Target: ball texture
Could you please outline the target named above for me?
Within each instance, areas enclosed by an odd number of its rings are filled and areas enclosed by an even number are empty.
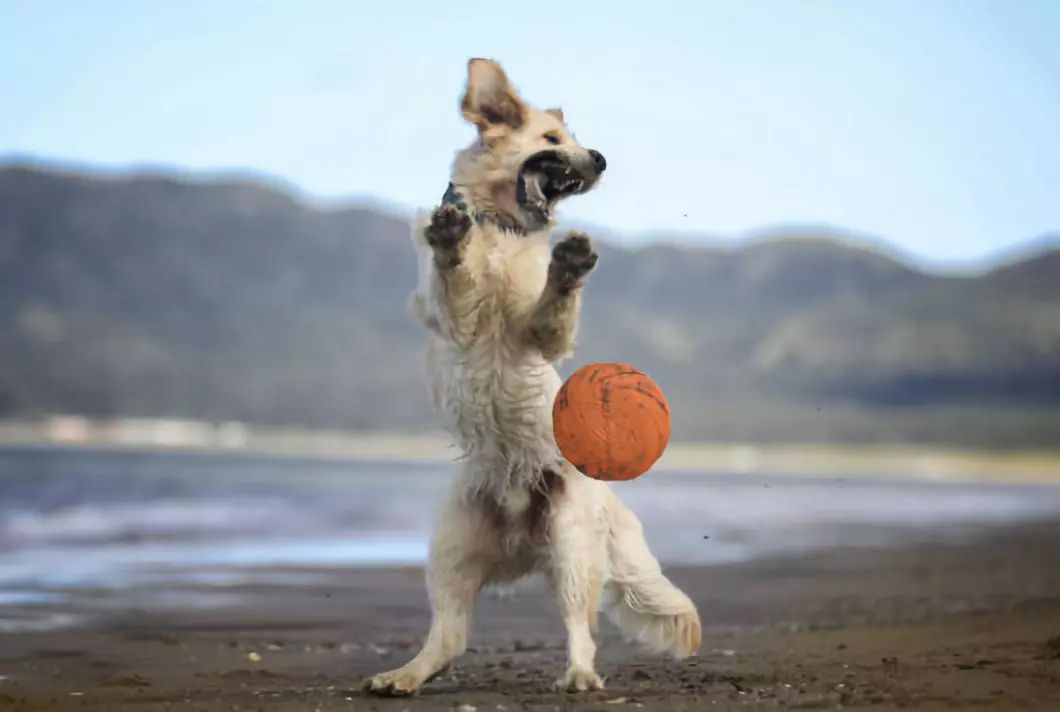
[[[659,387],[643,372],[625,363],[592,363],[579,369],[568,378],[559,391],[553,405],[553,424],[557,445],[566,459],[585,475],[602,480],[630,480],[646,472],[660,457],[668,442],[670,431],[669,407]]]

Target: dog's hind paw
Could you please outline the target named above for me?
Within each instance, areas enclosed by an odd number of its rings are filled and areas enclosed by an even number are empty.
[[[402,668],[395,670],[378,674],[366,680],[363,685],[366,692],[376,696],[397,697],[415,695],[419,690],[422,682],[418,676]]]
[[[594,670],[578,667],[572,667],[567,670],[564,676],[556,680],[555,685],[556,689],[560,691],[571,692],[583,692],[604,689],[604,681]]]
[[[436,258],[444,265],[450,267],[459,264],[461,257],[461,246],[469,235],[472,222],[469,215],[452,204],[443,204],[432,212],[431,219],[425,231],[425,236],[428,243],[435,251]]]
[[[562,293],[568,292],[581,284],[584,278],[596,265],[598,258],[597,253],[593,250],[589,237],[583,233],[572,231],[554,247],[552,254],[552,262],[550,268],[550,276],[555,282],[557,289]]]

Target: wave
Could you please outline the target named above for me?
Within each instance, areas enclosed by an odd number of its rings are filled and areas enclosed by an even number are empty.
[[[278,498],[265,498],[217,501],[192,498],[176,498],[151,501],[77,504],[42,511],[20,510],[6,513],[0,520],[0,542],[4,548],[55,543],[97,544],[113,541],[150,539],[211,537],[218,535],[274,531],[281,523],[305,526],[312,522],[308,512],[292,511],[290,503]]]

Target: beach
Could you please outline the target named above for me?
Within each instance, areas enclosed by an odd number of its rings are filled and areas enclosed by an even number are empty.
[[[0,710],[463,710],[925,709],[1060,710],[1060,519],[993,531],[988,537],[952,544],[926,543],[887,548],[835,548],[801,556],[781,556],[740,563],[667,569],[670,576],[697,600],[705,629],[700,655],[682,662],[654,659],[623,643],[607,623],[601,625],[599,667],[608,689],[579,696],[551,691],[551,682],[563,670],[563,633],[548,590],[535,583],[504,596],[482,594],[478,605],[470,650],[445,674],[412,699],[376,699],[359,689],[364,676],[400,665],[414,654],[428,623],[428,609],[419,568],[359,569],[315,568],[271,570],[276,583],[202,585],[183,589],[186,596],[204,596],[146,610],[115,608],[88,625],[48,631],[7,633],[0,640]]]
[[[668,575],[696,601],[704,624],[700,655],[681,662],[656,659],[625,643],[604,619],[598,634],[598,666],[607,690],[581,695],[554,692],[551,684],[565,666],[564,634],[552,595],[540,580],[479,596],[469,652],[413,699],[378,699],[361,692],[364,677],[400,666],[415,654],[430,621],[422,570],[433,507],[445,489],[451,462],[32,446],[0,450],[0,711],[292,710],[516,710],[897,709],[1060,710],[1060,487],[1013,480],[1002,467],[993,480],[911,477],[898,465],[884,478],[865,473],[798,476],[734,470],[661,470],[613,488],[639,518]]]

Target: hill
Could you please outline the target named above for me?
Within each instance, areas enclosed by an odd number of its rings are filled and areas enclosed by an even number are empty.
[[[360,429],[426,429],[434,426],[421,375],[422,335],[404,308],[416,271],[404,219],[367,208],[314,209],[280,189],[249,181],[190,181],[163,174],[107,177],[12,165],[0,169],[0,419],[66,411],[90,415],[175,416]],[[586,294],[581,347],[569,368],[593,359],[633,361],[658,379],[672,402],[677,437],[713,440],[901,441],[1006,446],[1053,445],[1060,441],[1060,250],[1048,249],[971,277],[931,273],[837,235],[786,232],[732,247],[618,249],[597,232],[602,258]]]

